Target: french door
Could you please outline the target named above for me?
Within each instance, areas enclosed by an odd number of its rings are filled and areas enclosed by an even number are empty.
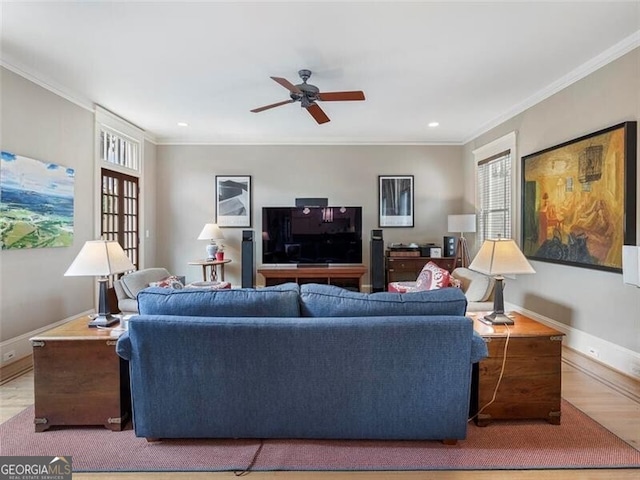
[[[138,178],[104,168],[101,171],[102,186],[101,201],[101,234],[104,239],[118,241],[131,261],[139,269],[139,193]]]

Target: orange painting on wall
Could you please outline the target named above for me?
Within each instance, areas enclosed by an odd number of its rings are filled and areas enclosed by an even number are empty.
[[[522,206],[523,252],[531,259],[613,271],[622,271],[622,244],[635,244],[637,122],[626,122],[522,158]]]

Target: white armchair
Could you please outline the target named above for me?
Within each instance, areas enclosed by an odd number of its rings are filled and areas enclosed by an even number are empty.
[[[165,279],[171,275],[165,268],[149,268],[130,273],[122,277],[114,282],[114,287],[118,303],[118,307],[123,315],[132,314],[138,314],[137,294],[143,289],[148,287],[153,282],[159,282]],[[181,282],[184,283],[184,277]]]

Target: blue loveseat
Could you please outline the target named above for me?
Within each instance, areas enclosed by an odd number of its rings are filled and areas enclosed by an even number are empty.
[[[373,294],[350,292],[334,286],[287,284],[269,288],[210,291],[149,288],[138,293],[140,314],[129,321],[129,330],[117,341],[117,354],[129,361],[135,434],[149,439],[174,438],[287,438],[346,439],[434,439],[452,442],[466,437],[472,365],[488,355],[483,339],[474,334],[471,320],[465,317],[466,298],[458,288],[403,294],[382,292]]]

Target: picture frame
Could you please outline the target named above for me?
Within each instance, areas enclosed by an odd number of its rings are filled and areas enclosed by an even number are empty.
[[[414,227],[414,175],[387,176],[381,175],[378,178],[379,216],[379,227],[383,228],[396,227]]]
[[[251,175],[216,175],[215,180],[215,196],[216,222],[219,227],[251,227],[252,203]]]
[[[630,121],[597,131],[526,156],[521,158],[522,231],[522,249],[525,256],[533,260],[622,273],[622,245],[627,244],[636,245],[637,122]]]

